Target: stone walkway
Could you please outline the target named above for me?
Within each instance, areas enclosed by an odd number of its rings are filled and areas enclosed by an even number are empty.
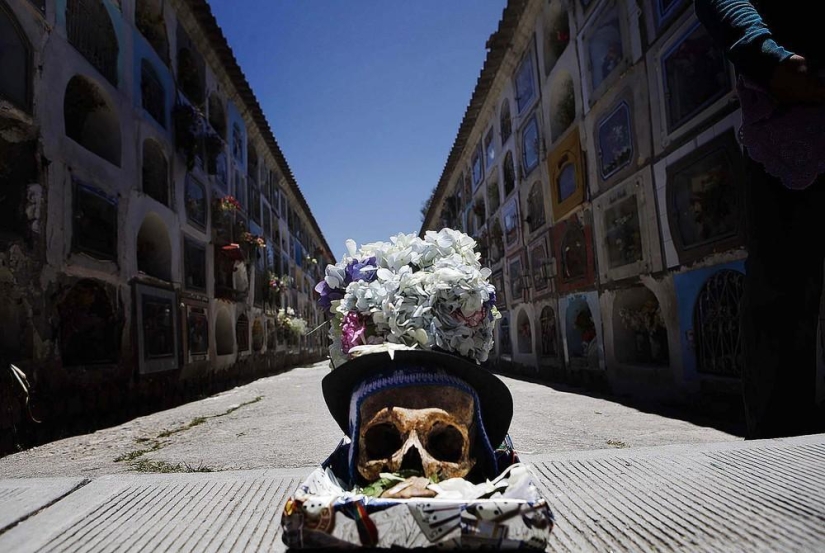
[[[549,547],[550,551],[825,551],[825,434],[787,439],[570,452],[522,457],[535,468],[539,487],[554,511],[556,522]],[[284,551],[280,534],[280,514],[284,501],[312,468],[159,475],[111,475],[94,478],[44,478],[0,480],[0,552],[63,551]]]

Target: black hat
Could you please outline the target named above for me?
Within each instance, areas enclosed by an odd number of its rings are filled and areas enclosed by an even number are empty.
[[[370,353],[358,356],[332,370],[322,381],[322,387],[324,399],[331,414],[344,433],[348,434],[350,402],[354,390],[360,383],[373,374],[393,366],[404,367],[418,366],[429,369],[442,369],[447,373],[462,380],[472,387],[479,399],[481,416],[485,431],[493,448],[498,447],[506,437],[513,414],[513,402],[511,393],[505,384],[495,375],[479,365],[458,355],[429,350],[411,349],[409,350],[395,350],[392,358],[388,352]]]

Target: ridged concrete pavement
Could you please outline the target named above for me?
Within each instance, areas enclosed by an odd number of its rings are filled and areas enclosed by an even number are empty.
[[[552,506],[556,520],[549,551],[825,551],[825,434],[787,439],[577,452],[523,458],[535,468],[539,487]],[[112,475],[89,480],[74,478],[0,480],[0,552],[66,551],[281,551],[280,512],[285,499],[299,484],[309,469],[274,470],[160,475]]]

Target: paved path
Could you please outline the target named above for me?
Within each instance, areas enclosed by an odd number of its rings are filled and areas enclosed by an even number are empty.
[[[340,440],[340,434],[320,398],[320,381],[327,369],[321,364],[263,379],[216,396],[87,435],[66,439],[0,459],[0,553],[39,551],[281,551],[280,514],[285,499]],[[639,409],[610,398],[591,397],[569,388],[544,386],[503,377],[516,399],[511,435],[524,460],[534,466],[540,491],[549,501],[558,521],[549,546],[552,551],[806,551],[825,550],[825,435],[779,440],[746,442],[712,425],[658,414],[655,407]]]
[[[530,456],[525,460],[534,466],[542,494],[548,499],[557,519],[549,547],[550,551],[825,551],[825,434],[790,439],[572,452]],[[23,479],[0,480],[0,552],[71,551],[282,551],[279,518],[284,501],[306,474],[308,468],[192,474],[146,475],[111,475],[90,480],[83,478]]]
[[[320,381],[328,370],[325,362],[262,379],[203,400],[135,419],[119,426],[54,442],[0,459],[0,477],[30,477],[65,476],[92,477],[122,473],[190,470],[210,470],[217,471],[317,466],[332,450],[341,438],[340,432],[326,409],[320,394]],[[503,377],[515,399],[515,411],[510,433],[521,454],[546,454],[571,450],[605,449],[737,440],[736,436],[706,425],[673,418],[619,403],[610,398],[591,397],[571,388],[551,387]]]

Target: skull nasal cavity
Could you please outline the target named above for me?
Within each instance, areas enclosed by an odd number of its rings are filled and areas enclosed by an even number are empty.
[[[427,443],[427,450],[433,457],[441,461],[450,462],[457,462],[461,460],[464,446],[464,439],[461,432],[457,428],[447,425],[435,425],[428,436]]]
[[[399,470],[414,470],[424,472],[422,459],[420,453],[416,447],[410,447],[404,455],[401,465]]]
[[[372,460],[389,458],[394,453],[400,449],[403,443],[399,431],[394,425],[385,423],[376,425],[368,429],[364,435],[364,445],[366,453],[368,459]]]

